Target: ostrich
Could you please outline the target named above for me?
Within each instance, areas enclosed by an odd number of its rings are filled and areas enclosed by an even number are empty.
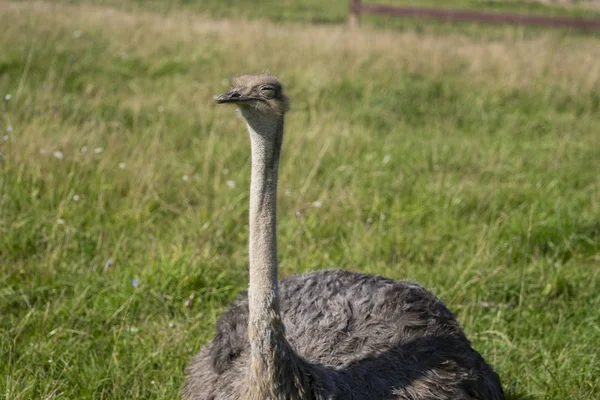
[[[234,103],[245,120],[251,140],[251,163],[249,258],[249,291],[239,296],[218,322],[214,339],[197,354],[189,367],[182,398],[188,400],[430,400],[504,399],[499,378],[472,347],[452,314],[440,300],[418,284],[340,270],[328,270],[288,277],[278,282],[276,226],[276,199],[279,159],[283,136],[284,116],[290,105],[279,80],[271,75],[246,75],[233,79],[233,90],[213,97],[216,103]]]

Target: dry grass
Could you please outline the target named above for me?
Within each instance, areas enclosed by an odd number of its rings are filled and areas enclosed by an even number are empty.
[[[530,38],[522,38],[517,30],[507,29],[504,35],[491,42],[458,34],[443,36],[431,35],[423,36],[413,32],[386,32],[363,29],[350,32],[345,27],[315,26],[308,29],[302,24],[275,25],[265,21],[225,20],[215,21],[203,15],[174,12],[166,16],[140,11],[129,13],[110,8],[101,8],[88,5],[70,6],[46,2],[28,3],[2,2],[6,13],[13,13],[17,17],[26,10],[22,24],[10,24],[7,29],[21,29],[24,24],[43,24],[51,31],[58,32],[67,25],[72,29],[89,28],[118,39],[107,52],[133,52],[143,57],[150,57],[166,45],[192,46],[197,41],[226,39],[226,47],[238,50],[229,55],[228,64],[234,65],[232,73],[238,73],[240,63],[276,70],[292,65],[318,76],[329,73],[320,79],[329,79],[336,73],[330,68],[323,68],[333,61],[351,59],[350,72],[355,73],[368,62],[370,72],[376,73],[383,69],[406,74],[421,72],[441,76],[449,70],[453,71],[460,65],[462,74],[501,85],[520,88],[524,84],[536,84],[540,79],[568,86],[583,84],[589,87],[598,87],[600,79],[600,67],[597,62],[600,57],[600,49],[597,38],[565,37],[555,32],[549,32]],[[260,59],[265,52],[269,52],[269,60]]]

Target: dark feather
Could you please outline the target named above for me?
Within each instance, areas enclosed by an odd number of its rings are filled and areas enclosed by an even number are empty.
[[[286,336],[291,346],[302,359],[315,367],[323,384],[322,399],[391,400],[446,400],[475,399],[499,400],[504,398],[499,378],[472,347],[450,311],[439,299],[417,284],[340,270],[328,270],[285,278],[280,283],[281,312],[286,328]],[[247,294],[243,293],[220,318],[214,339],[195,358],[190,366],[183,397],[187,400],[238,400],[245,391],[249,354],[249,347],[247,330],[248,302]]]

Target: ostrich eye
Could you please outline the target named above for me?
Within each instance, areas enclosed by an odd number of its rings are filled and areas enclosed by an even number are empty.
[[[266,97],[269,98],[273,98],[275,95],[275,88],[271,86],[263,86],[261,89],[261,94]]]

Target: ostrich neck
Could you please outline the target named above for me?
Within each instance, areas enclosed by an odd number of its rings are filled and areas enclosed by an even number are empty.
[[[251,137],[252,157],[251,187],[250,194],[250,213],[249,266],[250,278],[248,295],[249,299],[249,316],[248,329],[251,352],[249,379],[249,398],[253,400],[264,399],[274,400],[298,398],[291,393],[298,392],[305,392],[304,388],[291,387],[303,380],[297,376],[305,375],[301,370],[300,361],[289,345],[285,337],[285,330],[280,314],[278,292],[278,273],[276,227],[276,208],[278,169],[283,131],[283,116],[268,118],[253,114],[247,115],[242,111]]]
[[[249,320],[250,328],[256,327],[260,329],[258,335],[263,339],[260,331],[270,328],[283,329],[279,315],[278,292],[278,274],[276,224],[276,211],[278,168],[283,125],[283,119],[262,119],[246,116],[247,124],[251,139],[252,157],[251,187],[250,191],[249,250],[250,279],[249,290],[250,311]],[[259,346],[255,347],[253,343],[253,357],[260,355],[254,351],[262,350]]]

